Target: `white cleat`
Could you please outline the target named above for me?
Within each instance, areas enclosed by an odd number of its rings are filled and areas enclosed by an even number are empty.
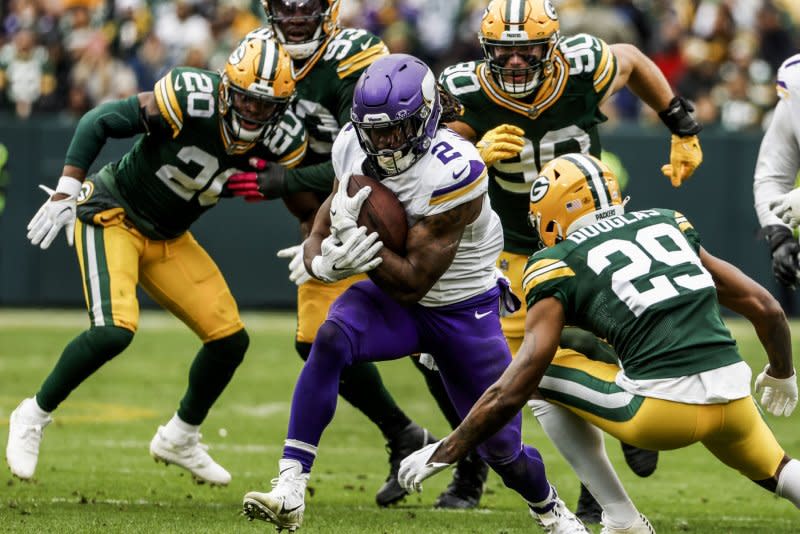
[[[279,477],[271,481],[273,489],[267,493],[262,493],[254,491],[248,492],[243,498],[243,514],[247,516],[249,520],[258,519],[274,524],[279,532],[284,529],[294,533],[302,524],[305,505],[304,499],[306,487],[309,479],[309,473],[302,473],[302,466],[297,460],[281,459],[279,463]]]
[[[643,514],[639,513],[639,517],[629,526],[625,528],[615,528],[607,525],[606,513],[603,513],[602,524],[604,525],[600,534],[656,534],[656,531],[649,521]]]
[[[53,421],[50,416],[40,417],[28,414],[24,405],[29,402],[37,402],[32,398],[23,400],[20,404],[11,414],[9,421],[9,432],[6,453],[6,459],[11,472],[15,476],[23,480],[30,480],[34,475],[38,460],[39,450],[44,428]]]
[[[197,433],[185,434],[184,438],[177,441],[173,440],[168,437],[164,426],[160,426],[151,441],[149,449],[151,455],[156,461],[179,466],[189,471],[198,484],[209,483],[207,484],[225,486],[232,480],[229,472],[213,460],[207,452],[208,446],[199,442],[201,435]]]
[[[592,534],[583,524],[566,506],[553,490],[555,505],[549,512],[539,514],[529,507],[529,510],[532,516],[543,530],[546,534]]]

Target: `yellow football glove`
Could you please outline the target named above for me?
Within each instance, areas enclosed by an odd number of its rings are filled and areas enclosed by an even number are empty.
[[[522,138],[525,132],[521,128],[508,124],[503,124],[486,132],[476,145],[479,151],[481,157],[487,166],[491,166],[498,161],[509,159],[520,153],[526,141]]]
[[[663,165],[661,169],[663,174],[670,179],[673,187],[680,187],[684,181],[690,177],[703,160],[703,156],[698,137],[696,135],[681,137],[673,134],[671,140],[670,163]]]

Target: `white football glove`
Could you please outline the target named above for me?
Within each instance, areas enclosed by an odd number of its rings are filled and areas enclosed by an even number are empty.
[[[357,228],[357,221],[362,205],[371,192],[371,187],[368,186],[361,189],[352,197],[348,196],[347,190],[349,181],[351,174],[346,174],[340,179],[337,191],[332,200],[330,208],[331,228],[331,233],[341,242],[346,242],[348,239]]]
[[[773,377],[766,373],[770,366],[768,363],[763,371],[758,375],[755,381],[755,396],[761,395],[760,401],[763,407],[770,413],[777,416],[789,416],[796,407],[798,400],[798,389],[796,377],[796,372],[790,377],[782,379]]]
[[[59,181],[55,191],[43,185],[38,186],[48,194],[48,199],[39,209],[27,226],[27,237],[34,246],[39,245],[41,249],[47,249],[55,239],[62,227],[66,227],[66,237],[69,245],[72,246],[74,241],[74,229],[76,218],[76,200],[81,188],[81,182],[74,178],[63,176]],[[58,200],[52,200],[52,196],[56,193],[68,194],[66,198]]]
[[[401,486],[409,493],[422,491],[422,482],[451,465],[450,463],[429,462],[430,458],[437,450],[444,440],[441,440],[428,445],[412,453],[400,462],[401,463],[398,474],[398,480]]]
[[[277,257],[284,258],[291,258],[288,267],[290,272],[289,279],[298,286],[299,286],[313,278],[307,271],[303,259],[303,243],[277,251]]]
[[[322,254],[313,258],[311,267],[312,273],[316,278],[329,283],[347,278],[356,274],[369,271],[380,265],[383,259],[377,256],[383,246],[376,231],[366,236],[367,228],[363,226],[353,231],[345,242],[340,244],[333,235],[329,236],[322,241],[321,248]]]
[[[800,225],[800,188],[796,188],[791,191],[778,197],[770,202],[769,206],[773,213],[785,223],[794,228]]]

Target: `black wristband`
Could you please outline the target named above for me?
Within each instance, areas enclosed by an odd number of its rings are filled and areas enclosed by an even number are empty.
[[[761,229],[761,233],[765,238],[769,245],[771,253],[774,253],[776,249],[785,243],[785,242],[794,238],[792,231],[788,227],[780,225],[769,225]]]
[[[271,200],[281,198],[285,193],[285,180],[286,168],[279,164],[269,162],[265,170],[259,173],[259,191],[263,194],[266,199]]]
[[[690,113],[694,111],[693,107],[685,98],[678,96],[674,96],[666,109],[657,114],[662,121],[673,134],[683,137],[695,135],[701,131],[702,127],[694,118]]]

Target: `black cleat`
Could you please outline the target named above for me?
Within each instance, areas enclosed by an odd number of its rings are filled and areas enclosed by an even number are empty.
[[[602,517],[602,508],[585,486],[581,483],[581,489],[576,510],[576,516],[585,524],[600,524]]]
[[[386,507],[403,499],[408,494],[400,485],[397,477],[400,464],[404,458],[424,446],[437,441],[427,430],[412,422],[397,436],[386,444],[389,455],[390,470],[385,482],[376,494],[375,499],[379,506]]]
[[[473,451],[458,463],[455,469],[452,480],[446,489],[439,496],[434,504],[435,508],[446,509],[469,509],[474,508],[478,505],[484,490],[484,486],[488,475],[488,465]]]
[[[626,463],[634,473],[640,477],[648,477],[656,470],[659,452],[657,451],[642,449],[620,441]]]

